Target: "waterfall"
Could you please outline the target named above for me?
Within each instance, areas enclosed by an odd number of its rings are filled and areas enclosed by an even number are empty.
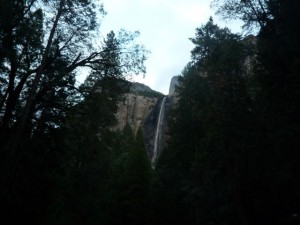
[[[161,104],[159,114],[156,130],[154,142],[154,146],[152,160],[152,166],[154,169],[154,165],[157,159],[158,155],[158,150],[160,150],[161,133],[163,132],[163,126],[164,116],[164,112],[166,97],[164,97]]]

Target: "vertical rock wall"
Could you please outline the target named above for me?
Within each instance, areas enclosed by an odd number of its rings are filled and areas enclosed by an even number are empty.
[[[135,133],[136,133],[139,128],[140,128],[147,117],[151,112],[155,106],[157,102],[157,98],[141,96],[136,94],[126,94],[121,102],[119,102],[118,107],[118,112],[116,113],[116,117],[118,121],[118,125],[114,128],[122,130],[125,126],[127,122],[132,128]]]
[[[136,93],[130,93],[124,95],[123,100],[119,102],[118,107],[118,112],[116,113],[116,117],[118,121],[117,126],[113,129],[118,130],[116,129],[122,130],[128,122],[136,135],[139,128],[141,128],[143,132],[145,140],[146,150],[150,160],[153,156],[154,141],[157,125],[161,103],[164,96],[162,95],[155,97],[149,97]],[[168,131],[169,129],[168,122],[171,112],[173,106],[176,101],[176,87],[178,84],[178,75],[172,78],[170,85],[170,90],[165,102],[164,117],[163,125],[161,127],[162,130],[160,131],[161,135],[160,142],[161,149],[166,145],[168,137]],[[138,88],[142,88],[142,90],[146,90],[149,92],[148,88],[151,90],[149,87],[144,87],[139,84]],[[161,153],[160,149],[159,155]]]

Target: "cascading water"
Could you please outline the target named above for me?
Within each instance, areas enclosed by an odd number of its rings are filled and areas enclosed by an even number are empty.
[[[155,166],[156,161],[158,156],[158,151],[159,151],[161,146],[160,145],[163,128],[164,114],[165,105],[166,97],[164,97],[161,104],[159,114],[156,130],[154,142],[154,146],[152,160],[151,159],[153,169]]]

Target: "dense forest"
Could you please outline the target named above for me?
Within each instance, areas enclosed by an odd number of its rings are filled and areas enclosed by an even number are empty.
[[[148,52],[135,41],[139,33],[122,30],[118,32],[111,31],[105,38],[100,38],[100,20],[105,14],[103,7],[95,0],[0,0],[0,192],[1,224],[58,224],[151,225],[263,225],[268,224],[281,225],[300,224],[300,92],[300,0],[214,0],[211,5],[223,19],[242,19],[247,35],[234,34],[229,29],[219,27],[212,18],[196,29],[195,37],[189,38],[194,45],[190,61],[183,70],[178,89],[178,100],[169,119],[170,128],[168,142],[154,169],[152,169],[145,148],[142,130],[135,135],[128,124],[123,130],[114,131],[110,128],[116,124],[117,103],[130,88],[127,75],[145,73],[144,65]],[[86,80],[80,85],[76,83],[76,76],[84,71],[88,74]],[[255,30],[255,35],[248,35]]]

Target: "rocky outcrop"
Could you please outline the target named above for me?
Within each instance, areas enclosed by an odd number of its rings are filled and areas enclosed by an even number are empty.
[[[153,150],[155,133],[161,101],[163,97],[161,94],[159,97],[149,97],[134,93],[128,93],[123,96],[123,100],[118,103],[118,110],[116,114],[116,117],[118,121],[117,126],[114,127],[115,130],[119,129],[121,131],[124,127],[128,123],[131,127],[136,135],[138,129],[142,129],[144,135],[146,148],[146,150],[150,160],[153,154]]]
[[[146,119],[144,123],[143,129],[145,138],[146,148],[147,151],[152,163],[152,166],[155,167],[156,161],[160,156],[160,155],[165,147],[169,137],[169,120],[171,113],[172,108],[174,104],[173,99],[172,97],[168,96],[167,95],[164,104],[162,104],[163,98],[159,99],[159,100],[154,109]],[[160,111],[164,114],[161,116],[163,120],[160,124],[158,124]],[[158,141],[156,144],[157,150],[156,155],[154,158],[155,141]],[[159,133],[159,138],[156,140],[156,134],[157,130]],[[157,129],[158,127],[159,131]],[[161,108],[164,107],[163,109]]]
[[[130,94],[125,94],[122,101],[118,103],[118,112],[116,113],[116,117],[118,121],[118,125],[114,128],[122,130],[125,126],[128,123],[131,127],[135,133],[136,133],[138,129],[142,127],[143,123],[145,120],[153,110],[156,104],[158,99],[154,97],[149,97],[143,96],[136,94],[128,93]]]
[[[122,100],[118,104],[118,110],[116,116],[118,122],[114,129],[122,130],[128,122],[131,127],[136,135],[138,129],[142,129],[144,136],[145,140],[146,150],[150,160],[153,158],[153,153],[155,137],[161,104],[164,97],[161,93],[151,90],[148,86],[141,84],[137,83],[133,83],[130,93],[124,95]],[[178,84],[178,77],[173,77],[171,83],[170,91],[170,95],[166,97],[164,107],[164,119],[163,123],[160,127],[161,131],[160,141],[158,149],[158,157],[161,152],[168,138],[168,123],[167,123],[176,95],[175,88]]]
[[[179,76],[173,76],[170,83],[169,92],[169,96],[174,96],[176,92],[176,88],[179,84]]]

